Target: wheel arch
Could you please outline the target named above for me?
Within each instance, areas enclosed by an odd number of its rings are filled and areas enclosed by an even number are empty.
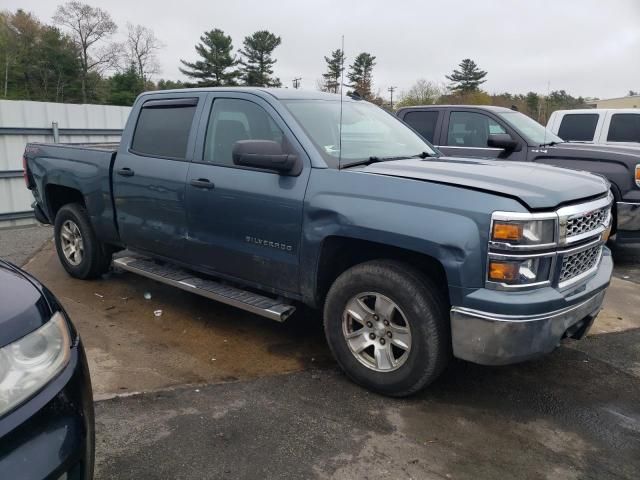
[[[442,263],[433,256],[420,252],[395,246],[357,238],[335,235],[324,238],[321,246],[316,274],[315,303],[320,306],[325,298],[330,287],[337,277],[345,271],[354,266],[368,261],[385,259],[401,261],[411,265],[430,278],[438,286],[449,303],[449,293],[446,270]]]
[[[86,208],[86,201],[84,196],[80,190],[76,188],[57,184],[47,184],[45,188],[45,195],[47,208],[47,212],[51,221],[55,223],[55,218],[60,208],[69,203],[77,203]]]

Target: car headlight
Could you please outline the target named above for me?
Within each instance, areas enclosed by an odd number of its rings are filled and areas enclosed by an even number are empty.
[[[544,285],[549,282],[553,260],[553,252],[557,246],[559,234],[558,225],[558,216],[555,212],[541,213],[493,212],[491,222],[491,228],[489,234],[489,257],[487,265],[487,281],[489,286],[495,288],[524,288]]]
[[[547,257],[525,258],[521,259],[508,257],[506,258],[490,258],[488,266],[488,281],[506,285],[517,286],[529,286],[542,283],[548,281],[550,273],[551,263],[551,257]]]
[[[50,320],[37,330],[12,343],[0,348],[0,416],[12,409],[37,392],[59,373],[68,364],[71,353],[71,339],[65,319],[61,313],[57,312]]]
[[[637,164],[635,168],[635,182],[638,187],[640,187],[640,164]]]
[[[501,244],[507,247],[519,248],[553,246],[556,242],[557,220],[557,216],[537,219],[514,219],[514,213],[510,214],[495,212],[492,219],[491,241],[497,244]]]

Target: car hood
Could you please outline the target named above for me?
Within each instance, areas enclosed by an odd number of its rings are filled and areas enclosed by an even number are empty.
[[[9,344],[42,326],[51,316],[50,306],[37,285],[18,269],[0,260],[0,310],[0,347]]]
[[[446,157],[439,157],[422,160],[417,159],[392,161],[370,164],[362,170],[367,173],[400,177],[445,184],[484,191],[516,199],[532,210],[552,209],[560,205],[575,202],[582,199],[604,195],[608,190],[608,184],[603,178],[586,172],[564,169],[540,164],[494,160],[465,159]]]

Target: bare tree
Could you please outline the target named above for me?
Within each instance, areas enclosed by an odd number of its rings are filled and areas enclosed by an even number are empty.
[[[152,30],[141,25],[134,25],[128,22],[127,27],[126,54],[127,63],[135,65],[138,74],[144,83],[148,81],[152,75],[157,74],[160,70],[157,58],[157,53],[163,46]]]
[[[79,50],[81,68],[82,72],[81,85],[83,102],[87,103],[87,82],[90,72],[99,72],[115,66],[121,53],[121,47],[118,43],[108,41],[117,30],[117,26],[108,12],[100,8],[91,6],[74,0],[58,6],[53,17],[54,22],[68,29]]]
[[[403,91],[400,96],[400,100],[397,104],[398,107],[406,106],[434,104],[440,97],[446,93],[446,88],[436,83],[423,79],[419,79],[407,92]]]

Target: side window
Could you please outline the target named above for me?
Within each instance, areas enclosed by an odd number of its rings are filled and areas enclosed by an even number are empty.
[[[203,160],[214,164],[233,166],[232,152],[235,142],[243,140],[269,140],[277,142],[282,146],[284,151],[290,150],[283,133],[267,112],[260,106],[250,101],[238,99],[230,99],[220,98],[214,100],[208,123],[205,144]]]
[[[607,140],[607,141],[618,142],[640,142],[640,114],[613,114],[611,120]]]
[[[573,140],[576,141],[593,141],[599,116],[596,112],[595,114],[565,114],[561,121],[558,133],[558,136],[567,141]]]
[[[453,146],[483,148],[488,148],[488,135],[495,134],[507,133],[503,127],[487,115],[471,112],[451,112],[449,122],[447,141],[447,146]]]
[[[153,100],[145,102],[140,112],[134,132],[131,148],[132,152],[149,156],[179,159],[186,159],[187,145],[197,104],[197,99],[177,99],[175,100]]]
[[[409,112],[404,116],[403,120],[418,132],[423,138],[432,143],[434,142],[434,138],[435,128],[439,113],[438,111],[412,111],[414,112]]]

